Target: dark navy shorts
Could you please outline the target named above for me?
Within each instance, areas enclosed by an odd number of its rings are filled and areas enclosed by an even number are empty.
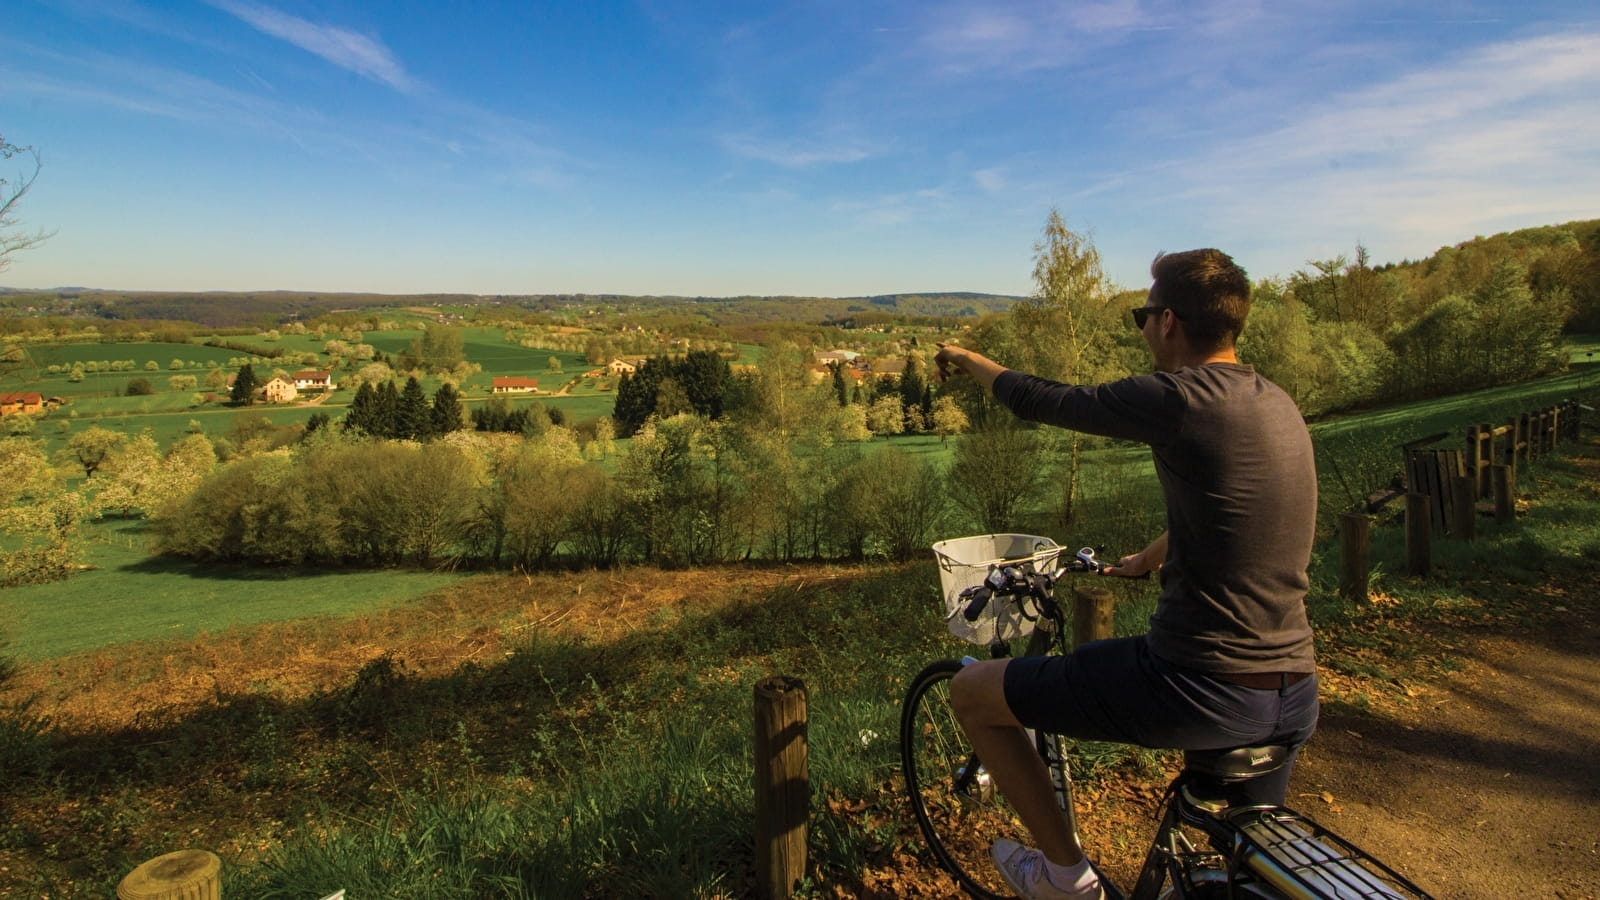
[[[1312,735],[1318,718],[1317,679],[1314,675],[1282,689],[1259,689],[1230,684],[1165,662],[1151,653],[1144,635],[1091,642],[1066,655],[1009,659],[1004,678],[1005,699],[1013,714],[1027,727],[1080,739],[1120,742],[1153,748],[1201,750],[1281,743],[1300,746]]]

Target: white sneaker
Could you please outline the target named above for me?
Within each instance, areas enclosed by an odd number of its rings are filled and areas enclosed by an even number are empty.
[[[991,847],[991,855],[1001,875],[1022,900],[1104,900],[1105,895],[1097,876],[1086,888],[1070,891],[1062,889],[1047,878],[1048,861],[1041,851],[1025,847],[1009,839],[997,839]]]

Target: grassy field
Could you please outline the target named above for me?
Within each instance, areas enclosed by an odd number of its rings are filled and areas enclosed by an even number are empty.
[[[970,650],[945,635],[937,614],[934,567],[923,562],[904,566],[783,566],[672,573],[647,570],[469,578],[381,612],[240,628],[190,639],[168,637],[23,667],[6,702],[31,692],[60,731],[40,731],[12,714],[6,739],[8,820],[0,824],[0,895],[71,897],[109,896],[117,878],[148,857],[181,846],[208,847],[223,857],[226,896],[315,898],[342,888],[357,896],[421,898],[648,896],[735,897],[754,890],[750,838],[750,686],[776,672],[800,677],[808,687],[812,805],[808,896],[945,896],[896,791],[896,701],[922,661]],[[1562,609],[1583,602],[1600,560],[1600,500],[1591,438],[1586,469],[1559,457],[1535,467],[1536,499],[1514,526],[1486,524],[1475,544],[1440,543],[1430,580],[1399,577],[1397,527],[1380,524],[1373,536],[1378,602],[1352,605],[1333,596],[1334,562],[1324,547],[1315,559],[1311,603],[1324,679],[1324,703],[1345,708],[1407,703],[1416,686],[1452,668],[1450,630],[1561,616],[1541,590],[1560,591]],[[1138,861],[1131,833],[1148,827],[1141,797],[1158,796],[1169,756],[1087,743],[1076,748],[1075,775],[1095,823],[1087,849],[1119,875]],[[1151,585],[1119,583],[1119,610],[1148,611]],[[1119,632],[1142,628],[1138,615],[1119,616]],[[1129,832],[1099,825],[1127,821]]]
[[[447,573],[396,571],[324,571],[297,569],[203,567],[186,561],[149,557],[143,523],[112,520],[89,527],[89,558],[95,568],[62,582],[0,590],[0,612],[11,653],[24,660],[39,661],[141,641],[183,639],[242,626],[310,617],[359,615],[407,603],[428,592],[455,582],[460,576]]]

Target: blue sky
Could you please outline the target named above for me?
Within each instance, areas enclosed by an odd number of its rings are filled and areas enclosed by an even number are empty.
[[[1092,238],[1116,283],[1142,288],[1154,252],[1218,245],[1258,276],[1281,275],[1364,244],[1377,262],[1419,257],[1477,234],[1600,216],[1600,8],[1591,2],[1320,2],[1116,0],[1105,2],[638,2],[519,3],[10,0],[0,28],[0,136],[38,149],[45,165],[19,212],[24,224],[58,232],[43,248],[14,256],[0,284],[184,290],[855,295],[933,289],[1029,293],[1034,243],[1051,207]]]

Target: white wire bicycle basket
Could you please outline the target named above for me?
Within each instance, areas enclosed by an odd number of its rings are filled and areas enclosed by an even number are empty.
[[[968,622],[962,614],[966,604],[960,598],[961,591],[983,583],[992,566],[1031,562],[1037,572],[1048,573],[1056,571],[1060,546],[1048,537],[1007,533],[964,537],[937,542],[932,547],[938,562],[948,630],[957,637],[975,644],[987,645],[996,640],[1008,641],[1024,636],[1032,625],[1011,598],[993,597],[976,621]],[[1031,616],[1038,611],[1029,610]]]

